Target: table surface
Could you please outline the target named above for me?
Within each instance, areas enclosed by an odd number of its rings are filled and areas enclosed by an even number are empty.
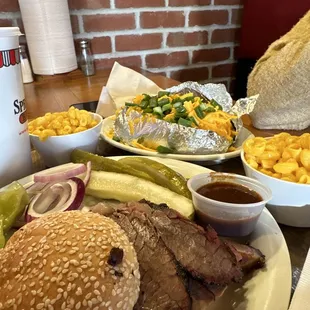
[[[66,110],[69,106],[73,104],[98,100],[103,86],[106,85],[110,71],[108,70],[103,70],[96,72],[96,75],[89,77],[85,77],[78,69],[68,74],[46,77],[37,77],[35,82],[30,84],[25,84],[25,93],[28,118],[32,119],[45,113]],[[297,277],[301,270],[310,245],[310,228],[297,228],[280,225],[288,246],[292,263],[293,271]],[[242,165],[240,158],[236,158],[227,161],[221,164],[211,166],[208,168],[218,171],[232,172],[241,174],[245,174]],[[167,88],[179,84],[179,82],[162,76],[138,70],[162,88]],[[253,127],[249,116],[243,117],[244,126],[257,136],[271,136],[280,131],[274,130],[259,130]],[[105,155],[113,156],[114,155],[123,155],[125,151],[121,151],[111,146],[104,150]],[[303,131],[288,131],[292,134],[300,135],[304,132],[310,132],[310,128]]]

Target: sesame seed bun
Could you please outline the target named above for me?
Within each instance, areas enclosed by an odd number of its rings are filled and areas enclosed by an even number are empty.
[[[59,212],[39,218],[26,225],[13,235],[4,249],[0,250],[0,309],[15,309],[21,310],[50,309],[84,309],[101,310],[122,309],[127,310],[132,309],[138,299],[140,280],[139,267],[135,251],[124,232],[112,219],[96,214],[77,211]]]

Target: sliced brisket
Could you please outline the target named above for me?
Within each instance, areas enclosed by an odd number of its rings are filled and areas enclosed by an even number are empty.
[[[178,269],[178,264],[157,233],[154,227],[147,216],[146,213],[132,209],[125,209],[114,213],[111,217],[125,230],[137,253],[140,269],[141,277],[140,296],[135,308],[141,310],[176,310],[178,309],[183,310],[191,309],[191,300],[186,287],[186,278],[182,274],[181,269]]]
[[[231,283],[233,281],[239,281],[242,277],[242,272],[235,255],[228,246],[219,239],[215,231],[210,227],[206,230],[194,223],[184,218],[178,213],[171,209],[161,207],[157,211],[155,208],[149,218],[167,247],[171,250],[177,260],[182,266],[186,270],[191,273],[194,278],[200,279],[207,283],[214,283],[223,285]]]

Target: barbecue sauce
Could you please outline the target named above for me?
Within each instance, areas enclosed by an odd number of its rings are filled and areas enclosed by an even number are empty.
[[[235,183],[218,181],[220,182],[215,182],[204,185],[197,190],[197,193],[207,198],[221,202],[236,204],[235,208],[238,208],[238,204],[249,204],[263,201],[262,197],[256,192],[244,186]],[[202,226],[206,227],[210,225],[221,235],[230,237],[245,236],[252,232],[257,222],[260,215],[238,219],[234,219],[226,218],[225,213],[219,212],[218,216],[213,216],[206,211],[203,212],[197,208],[196,213],[196,221]]]
[[[215,182],[213,183],[209,183],[200,187],[197,191],[197,193],[207,198],[218,201],[223,202],[229,203],[246,204],[259,202],[263,200],[261,196],[257,193],[255,191],[251,190],[244,186],[238,184],[227,182]]]

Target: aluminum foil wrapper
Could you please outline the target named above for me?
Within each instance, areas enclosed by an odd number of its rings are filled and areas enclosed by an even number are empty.
[[[225,153],[234,141],[230,141],[224,137],[219,135],[215,131],[191,128],[168,122],[158,119],[154,122],[150,122],[143,118],[139,112],[133,111],[127,115],[127,109],[123,108],[115,120],[114,127],[115,135],[127,144],[131,145],[132,141],[141,138],[145,141],[170,148],[176,153],[181,154],[198,154],[200,155]],[[213,99],[222,106],[223,111],[237,115],[238,118],[232,120],[234,126],[237,133],[236,140],[243,125],[240,117],[251,112],[254,108],[258,96],[240,99],[233,106],[233,101],[226,89],[225,85],[221,84],[206,84],[202,85],[195,82],[186,82],[166,90],[172,93],[184,93],[192,92],[197,96],[201,97],[207,100]],[[130,131],[129,124],[132,120],[133,132]],[[134,122],[137,118],[139,121]]]

